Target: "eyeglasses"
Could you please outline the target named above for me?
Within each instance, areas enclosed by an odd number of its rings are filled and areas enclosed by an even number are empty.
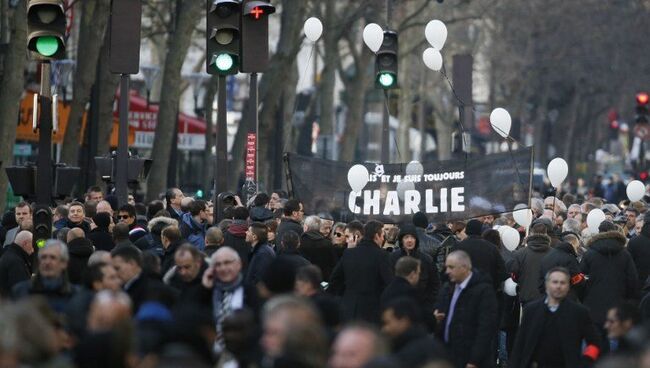
[[[334,235],[337,237],[341,237],[345,234],[343,234],[339,232],[335,232]]]
[[[215,262],[214,265],[215,267],[219,267],[226,266],[230,265],[236,262],[236,260],[226,260],[222,262]]]
[[[125,220],[131,217],[128,215],[120,215],[119,214],[118,219],[122,219]]]

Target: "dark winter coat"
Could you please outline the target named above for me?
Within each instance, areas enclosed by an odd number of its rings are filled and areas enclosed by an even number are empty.
[[[495,245],[477,236],[472,235],[457,244],[454,250],[462,250],[468,253],[472,263],[472,267],[479,270],[485,277],[489,277],[495,291],[501,287],[501,283],[508,278],[505,267],[504,261]]]
[[[251,251],[251,246],[245,240],[248,227],[247,221],[242,220],[234,220],[225,232],[224,237],[224,245],[234,249],[238,254],[242,262],[242,269],[244,273],[248,267],[249,259]]]
[[[584,287],[585,281],[582,275],[575,251],[572,245],[567,242],[561,242],[554,248],[553,248],[542,258],[539,277],[539,289],[541,293],[545,293],[545,286],[544,280],[547,272],[554,267],[562,267],[567,269],[571,276],[571,289],[568,298],[573,301],[577,301],[576,296],[580,295],[580,291]]]
[[[205,224],[197,223],[190,213],[187,213],[182,216],[181,222],[179,227],[182,237],[197,248],[202,251],[205,247],[205,237],[206,229]]]
[[[419,295],[417,289],[409,283],[406,279],[402,277],[396,276],[388,285],[384,290],[381,295],[380,302],[382,308],[389,304],[393,300],[400,298],[409,298],[417,303]]]
[[[311,264],[311,262],[304,257],[296,250],[284,250],[278,255],[285,259],[290,263],[291,263],[294,269],[297,270],[300,268]]]
[[[447,360],[448,358],[444,349],[444,345],[434,338],[428,335],[424,328],[414,326],[409,329],[392,341],[392,350],[394,358],[404,367],[421,367],[431,361]]]
[[[115,244],[112,235],[107,228],[97,227],[89,232],[87,235],[87,239],[91,241],[95,247],[96,250],[102,250],[110,252],[115,246]]]
[[[398,240],[401,247],[390,254],[391,263],[394,270],[396,264],[399,259],[408,255],[421,261],[421,267],[420,278],[417,286],[418,300],[426,311],[433,311],[436,299],[440,285],[440,281],[438,271],[431,257],[422,251],[419,239],[415,233],[415,228],[404,226],[400,232]],[[403,246],[403,238],[407,235],[413,235],[416,239],[416,244],[414,250],[409,253]]]
[[[255,286],[262,278],[271,263],[275,257],[275,253],[268,243],[261,244],[257,244],[253,249],[246,275],[243,282],[247,285]]]
[[[77,285],[82,284],[84,272],[87,268],[88,259],[95,249],[91,241],[85,238],[77,238],[72,240],[68,244],[69,260],[67,269],[70,282]]]
[[[173,267],[175,263],[174,256],[176,251],[180,246],[184,242],[181,241],[177,242],[170,243],[168,248],[163,250],[163,255],[161,261],[161,274],[165,274]]]
[[[547,235],[541,234],[531,234],[526,241],[527,246],[516,250],[513,255],[513,261],[511,270],[513,274],[513,280],[518,283],[519,289],[518,294],[521,302],[524,304],[534,300],[541,296],[539,289],[539,277],[542,260],[550,250],[550,239]]]
[[[638,275],[632,258],[625,248],[626,238],[622,233],[614,231],[597,234],[588,241],[588,249],[581,262],[581,270],[588,278],[583,303],[589,309],[592,320],[600,326],[605,322],[607,310],[624,300],[638,298]]]
[[[256,206],[250,208],[249,216],[252,221],[263,222],[274,218],[274,213],[269,209],[265,207],[261,206]]]
[[[416,227],[417,239],[420,244],[420,248],[422,252],[428,255],[433,259],[437,253],[438,249],[440,246],[441,242],[426,233],[426,230],[422,228]]]
[[[154,253],[161,257],[163,254],[163,247],[161,237],[161,233],[164,228],[170,226],[178,226],[178,222],[172,218],[159,216],[154,218],[149,221],[148,228],[149,232],[134,243],[136,247],[143,251],[149,251]]]
[[[57,280],[56,284],[45,283],[41,277],[37,274],[30,279],[17,283],[12,289],[12,295],[13,299],[18,300],[26,298],[32,295],[38,295],[44,297],[47,301],[51,309],[58,313],[64,313],[68,303],[75,294],[79,290],[78,286],[71,284],[65,275]]]
[[[179,292],[179,301],[186,302],[199,302],[196,300],[192,300],[192,298],[196,293],[197,288],[201,287],[202,279],[204,273],[208,267],[208,263],[203,262],[201,267],[196,277],[192,280],[188,282],[182,280],[179,274],[175,271],[176,269],[174,267],[174,273],[169,280],[168,285],[173,288]]]
[[[170,308],[177,300],[179,292],[166,285],[161,281],[155,278],[151,278],[143,273],[141,273],[129,286],[125,291],[130,297],[133,304],[133,314],[135,315],[143,303],[150,300],[154,300],[159,301]]]
[[[583,305],[565,299],[559,306],[556,313],[558,331],[551,332],[554,339],[558,339],[562,350],[565,367],[570,368],[581,367],[582,343],[583,339],[590,345],[599,346],[600,341],[588,311]],[[528,304],[523,310],[523,316],[512,353],[507,367],[518,368],[530,367],[534,354],[544,330],[544,324],[549,312],[544,299],[539,299]]]
[[[0,297],[6,298],[10,297],[13,286],[22,281],[28,280],[31,275],[31,261],[30,257],[21,247],[14,243],[12,243],[6,247],[0,260]]]
[[[321,269],[324,281],[329,281],[332,271],[336,265],[337,261],[337,257],[334,247],[329,239],[325,238],[319,231],[309,231],[302,234],[299,251],[307,260]]]
[[[303,229],[302,225],[298,222],[290,218],[283,217],[278,227],[276,232],[276,236],[275,240],[276,244],[280,244],[283,238],[285,233],[290,230],[296,232],[299,236],[303,234]]]
[[[636,236],[629,241],[627,250],[631,255],[637,269],[639,280],[639,287],[642,288],[645,284],[650,274],[650,222],[648,223],[644,223],[640,234]]]
[[[474,270],[470,280],[465,288],[461,293],[457,300],[449,329],[449,340],[446,344],[453,363],[455,367],[465,367],[469,362],[480,367],[494,367],[493,353],[498,324],[498,310],[496,296],[490,279],[482,275],[480,271]],[[438,305],[438,310],[445,314],[445,319],[439,323],[439,338],[444,342],[444,332],[454,291],[456,285],[448,282],[441,290]]]
[[[66,219],[66,222],[64,227],[66,227],[70,229],[77,228],[81,228],[84,232],[86,235],[90,233],[91,229],[90,228],[90,224],[84,220],[83,220],[79,223],[74,223],[69,220],[70,219]]]
[[[380,298],[383,291],[393,278],[393,274],[388,253],[378,247],[374,240],[363,238],[356,247],[347,249],[332,273],[329,291],[342,296],[342,304],[347,318],[352,319],[360,319],[378,324],[380,315]]]

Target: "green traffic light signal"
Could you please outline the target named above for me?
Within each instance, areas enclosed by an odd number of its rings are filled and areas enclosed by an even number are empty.
[[[39,249],[41,249],[45,246],[46,240],[47,239],[38,239],[37,241],[36,239],[36,244]]]
[[[234,68],[235,62],[233,56],[227,53],[223,53],[213,57],[213,60],[211,64],[219,73],[226,73]]]
[[[36,48],[39,54],[44,56],[49,57],[57,53],[59,48],[59,44],[57,38],[52,36],[45,36],[39,37],[36,41]]]
[[[393,74],[384,72],[379,74],[377,80],[380,86],[383,88],[387,89],[393,87],[395,84],[395,77]]]

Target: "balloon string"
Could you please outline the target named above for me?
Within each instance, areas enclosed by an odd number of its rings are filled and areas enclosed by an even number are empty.
[[[302,90],[303,86],[302,85],[311,62],[311,59],[316,49],[316,42],[314,42],[311,50],[308,57],[305,68],[298,82],[298,91]],[[294,107],[293,111],[291,115],[291,121],[295,120],[295,115],[299,104],[294,102]],[[283,152],[286,152],[291,139],[285,139],[283,150]],[[314,74],[318,71],[314,70]],[[314,96],[315,98],[315,93]]]

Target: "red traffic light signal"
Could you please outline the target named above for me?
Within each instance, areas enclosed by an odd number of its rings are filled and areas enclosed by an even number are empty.
[[[645,182],[648,178],[649,174],[647,171],[643,171],[639,173],[639,178],[640,180]]]
[[[647,92],[640,92],[636,94],[636,100],[638,105],[647,105],[649,101],[649,96]]]

